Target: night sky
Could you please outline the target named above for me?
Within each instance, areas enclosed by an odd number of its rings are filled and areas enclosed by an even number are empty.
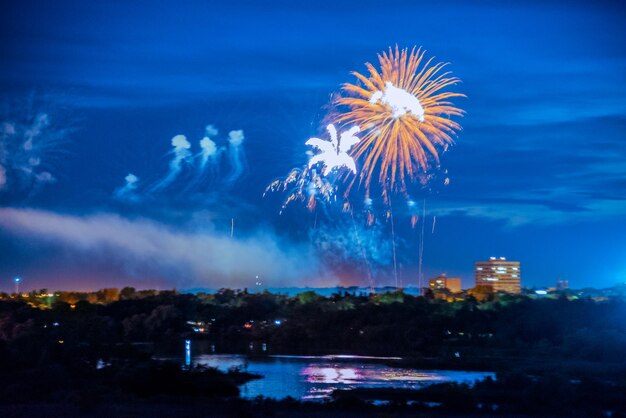
[[[267,184],[307,162],[305,141],[312,136],[323,136],[330,102],[343,83],[356,81],[350,71],[365,71],[364,62],[377,63],[376,54],[392,46],[422,46],[463,81],[456,88],[468,97],[454,102],[467,112],[455,145],[442,156],[441,165],[425,188],[411,188],[412,208],[405,197],[393,196],[398,270],[402,285],[417,284],[421,226],[424,220],[423,272],[426,279],[440,273],[463,278],[465,288],[473,285],[473,262],[497,255],[521,261],[523,286],[554,286],[557,279],[568,279],[571,287],[607,287],[626,280],[626,9],[619,1],[421,2],[311,2],[309,6],[290,1],[252,2],[135,2],[37,1],[24,0],[7,2],[0,17],[0,87],[0,290],[12,290],[12,277],[22,275],[24,288],[89,289],[110,286],[201,288],[276,286],[367,285],[370,274],[378,286],[394,283],[390,226],[379,198],[373,195],[378,223],[366,228],[358,201],[353,217],[341,211],[341,201],[311,213],[298,201],[279,214],[285,193],[262,194]],[[166,180],[173,161],[171,139],[182,134],[190,141],[192,158],[200,153],[199,141],[210,123],[219,131],[211,137],[224,151],[201,177],[198,158],[182,160],[179,176]],[[426,205],[426,217],[412,229],[409,214]],[[242,130],[245,138],[238,148],[228,142],[228,132]],[[123,190],[130,172],[139,180]]]

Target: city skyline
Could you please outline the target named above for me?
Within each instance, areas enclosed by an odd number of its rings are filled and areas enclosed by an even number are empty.
[[[71,289],[134,286],[140,288],[252,287],[258,279],[269,287],[295,286],[376,285],[416,285],[442,273],[463,279],[463,288],[474,282],[474,262],[495,255],[522,262],[524,270],[523,287],[541,287],[567,279],[571,288],[607,287],[626,282],[626,182],[626,118],[624,7],[618,2],[573,2],[566,7],[553,2],[531,2],[515,6],[449,1],[447,6],[401,2],[392,7],[365,0],[356,8],[330,2],[312,6],[260,6],[250,1],[210,6],[202,2],[156,8],[112,3],[92,5],[66,0],[53,4],[41,1],[12,2],[3,16],[1,52],[6,64],[0,69],[2,142],[0,148],[0,291],[11,291],[16,276],[22,276],[21,288]],[[342,199],[311,212],[299,201],[282,210],[285,194],[264,192],[267,185],[308,162],[306,139],[326,136],[330,103],[343,84],[356,82],[351,71],[366,72],[365,62],[377,63],[376,54],[396,45],[402,48],[422,47],[462,80],[455,88],[468,97],[453,102],[466,112],[454,145],[441,155],[440,168],[429,170],[425,188],[413,185],[407,196],[393,195],[393,228],[382,196],[373,193],[367,203],[363,187],[354,191],[352,218],[342,210]],[[376,220],[369,226],[365,206],[372,205]],[[424,17],[418,26],[410,23],[415,15]]]

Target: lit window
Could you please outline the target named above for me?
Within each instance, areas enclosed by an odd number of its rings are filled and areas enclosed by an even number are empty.
[[[484,269],[481,267],[477,267],[477,270],[481,271]]]

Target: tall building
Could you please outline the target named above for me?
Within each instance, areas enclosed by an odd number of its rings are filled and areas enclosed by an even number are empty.
[[[503,291],[511,293],[519,293],[521,285],[521,277],[520,262],[514,261],[508,261],[503,257],[497,258],[491,256],[489,261],[480,261],[475,263],[475,286],[484,285],[491,286],[494,291]]]
[[[560,278],[557,282],[556,287],[556,289],[560,291],[569,289],[569,285],[568,280],[560,280]]]
[[[461,278],[448,278],[444,273],[439,276],[434,278],[429,279],[429,288],[432,290],[440,290],[447,289],[453,292],[461,292]]]

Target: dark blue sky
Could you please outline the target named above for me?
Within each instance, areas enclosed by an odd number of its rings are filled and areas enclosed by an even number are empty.
[[[452,181],[444,188],[438,178],[427,192],[414,192],[416,202],[426,197],[424,268],[426,278],[441,272],[462,277],[466,286],[471,286],[473,261],[500,255],[522,261],[522,283],[528,286],[552,285],[559,277],[569,279],[572,286],[608,286],[626,280],[626,12],[621,2],[546,1],[508,2],[312,2],[307,6],[291,2],[157,2],[13,1],[5,7],[0,26],[2,144],[0,148],[0,211],[0,289],[9,289],[12,275],[23,274],[27,287],[94,287],[129,283],[138,286],[216,287],[254,283],[257,269],[269,285],[367,282],[360,244],[377,283],[391,284],[390,226],[382,218],[376,229],[363,228],[356,213],[357,234],[349,216],[331,207],[317,219],[296,203],[279,217],[281,195],[261,197],[266,184],[306,161],[304,140],[321,133],[330,97],[345,82],[355,81],[350,74],[390,45],[423,46],[462,79],[459,89],[469,97],[456,103],[467,111],[456,145],[441,160]],[[225,154],[213,180],[194,188],[189,170],[163,190],[148,195],[144,192],[167,173],[173,135],[186,134],[195,155],[206,125],[213,124],[220,130],[218,145],[227,144],[227,132],[242,129],[247,167],[234,181],[226,181],[233,168]],[[397,198],[397,247],[402,282],[416,283],[419,228],[411,230],[405,200]],[[134,200],[114,198],[129,172],[139,177],[142,187]],[[38,122],[40,126],[31,148],[25,145]],[[236,218],[236,237],[230,240],[231,218]]]

